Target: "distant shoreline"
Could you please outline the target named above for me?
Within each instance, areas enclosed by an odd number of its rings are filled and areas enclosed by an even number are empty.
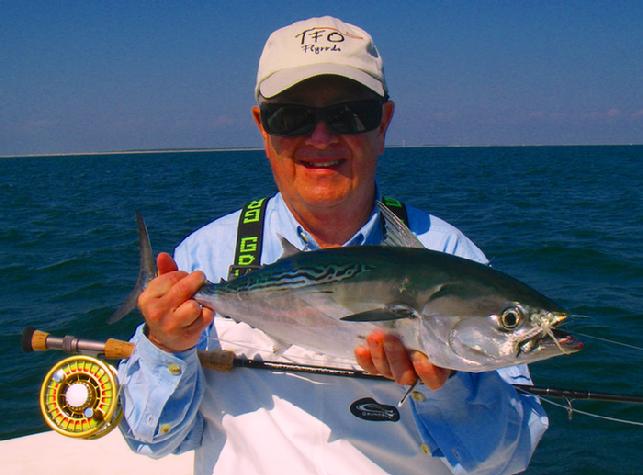
[[[113,155],[136,154],[179,153],[197,153],[251,151],[262,151],[263,147],[232,147],[210,148],[184,148],[144,149],[130,149],[106,151],[76,152],[64,152],[42,153],[0,155],[0,159],[9,158],[39,158],[69,156],[90,156]],[[578,147],[632,147],[643,146],[643,144],[573,144],[551,145],[542,144],[532,145],[445,145],[436,144],[416,145],[402,145],[398,144],[385,146],[388,149],[405,148],[413,149],[411,148],[534,148],[538,147],[545,148]]]
[[[77,152],[65,152],[43,153],[39,153],[19,155],[0,155],[0,159],[5,158],[27,158],[50,157],[73,156],[89,156],[112,155],[135,154],[175,153],[193,153],[216,152],[245,151],[259,151],[263,149],[259,147],[231,147],[227,148],[204,148],[150,149],[131,149],[107,151]]]

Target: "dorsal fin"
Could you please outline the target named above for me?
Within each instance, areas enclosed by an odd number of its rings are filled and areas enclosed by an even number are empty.
[[[383,220],[385,233],[385,238],[382,243],[383,246],[393,247],[424,248],[424,246],[419,240],[401,220],[381,202],[377,201],[377,205],[380,211]]]

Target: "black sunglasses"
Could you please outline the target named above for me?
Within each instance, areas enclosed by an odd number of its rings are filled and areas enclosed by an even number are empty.
[[[263,127],[269,135],[290,136],[308,135],[312,133],[319,121],[324,121],[335,134],[357,134],[373,130],[379,126],[382,118],[382,109],[383,101],[378,99],[345,102],[331,105],[323,108],[319,108],[296,104],[271,103],[265,102],[260,105],[260,116]]]

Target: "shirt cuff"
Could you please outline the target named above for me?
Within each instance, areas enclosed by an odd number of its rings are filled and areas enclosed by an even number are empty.
[[[516,409],[519,404],[515,390],[494,371],[486,373],[475,373],[459,372],[451,378],[436,392],[424,387],[417,391],[421,394],[412,396],[412,405],[421,437],[427,444],[433,456],[445,458],[453,468],[454,473],[468,473],[492,462],[496,453],[504,453],[508,445],[514,444],[520,433],[521,411]]]
[[[155,440],[161,440],[185,419],[187,410],[190,406],[189,402],[195,397],[198,387],[195,383],[200,366],[196,349],[190,349],[182,352],[172,353],[162,350],[152,343],[143,333],[142,327],[139,327],[133,339],[136,345],[132,356],[119,366],[119,381],[121,386],[123,409],[125,417],[130,427],[135,430],[138,439],[148,442]],[[171,397],[173,404],[167,404]],[[185,400],[185,404],[179,403]]]

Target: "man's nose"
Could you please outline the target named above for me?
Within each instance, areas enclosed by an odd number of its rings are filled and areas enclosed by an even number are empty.
[[[314,129],[311,133],[307,138],[306,143],[313,146],[320,147],[325,147],[331,144],[336,143],[338,139],[338,135],[329,128],[325,121],[321,120],[318,120]]]

